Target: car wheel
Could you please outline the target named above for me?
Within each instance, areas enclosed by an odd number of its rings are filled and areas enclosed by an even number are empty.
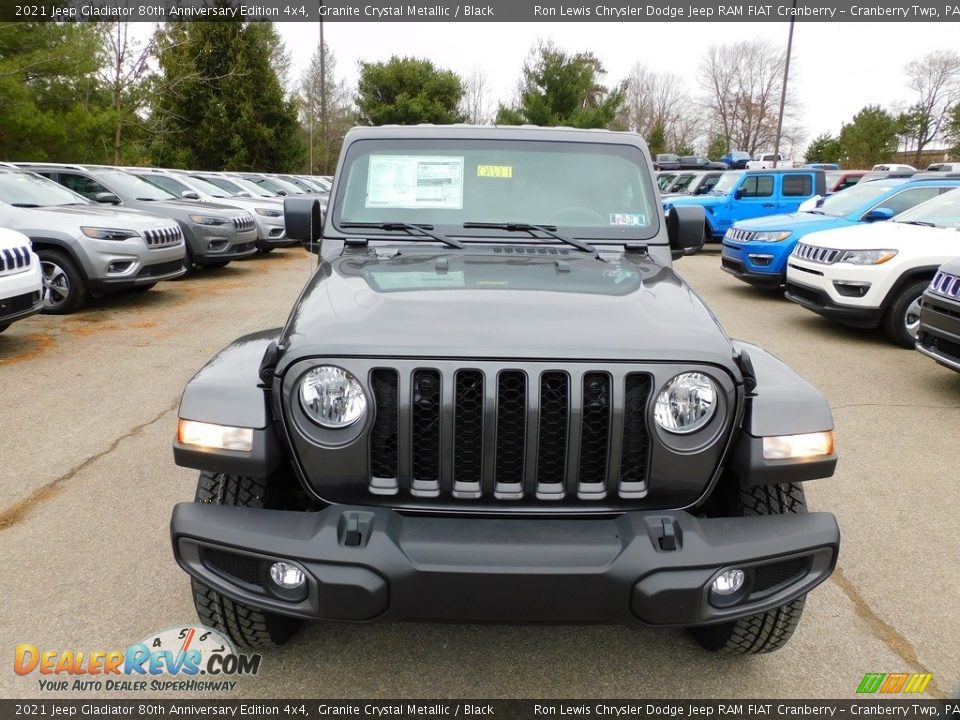
[[[691,634],[702,647],[710,651],[737,654],[757,654],[771,652],[784,646],[792,636],[801,618],[806,596],[803,595],[786,604],[768,611],[734,621],[707,626],[690,628]],[[807,509],[802,484],[788,484],[747,487],[740,485],[738,494],[732,500],[730,509],[735,515],[744,516],[805,513]]]
[[[37,251],[40,261],[42,274],[43,314],[66,314],[76,311],[86,302],[88,295],[85,281],[73,261],[64,252],[42,249]]]
[[[202,623],[226,635],[238,645],[247,648],[262,648],[282,645],[292,637],[303,623],[299,619],[268,612],[231,599],[192,578],[191,585],[195,608]],[[269,508],[273,503],[270,483],[267,479],[208,472],[202,472],[199,477],[194,502],[258,508]]]
[[[8,322],[4,323],[0,323],[0,333],[4,332],[5,330],[9,328],[12,323]]]
[[[914,349],[919,330],[921,306],[920,299],[930,280],[923,280],[910,283],[901,289],[891,303],[884,319],[884,329],[890,340],[904,348]]]

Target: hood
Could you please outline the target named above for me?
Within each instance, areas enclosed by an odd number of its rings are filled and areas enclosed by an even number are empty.
[[[174,213],[181,216],[186,213],[202,213],[229,219],[237,215],[237,208],[227,206],[215,203],[210,203],[192,200],[169,199],[171,200],[143,201],[137,201],[137,207],[148,212],[153,212],[160,214]]]
[[[66,225],[74,228],[86,225],[101,227],[118,227],[137,231],[171,227],[174,223],[169,219],[148,213],[130,209],[96,205],[29,208],[15,221],[16,228],[22,230],[26,228],[33,232],[41,232],[46,228],[61,228]]]
[[[547,257],[517,253],[514,247],[450,253],[400,247],[403,253],[391,258],[354,254],[323,262],[306,286],[285,327],[282,344],[286,348],[280,367],[306,356],[403,356],[536,359],[649,360],[704,362],[732,368],[733,346],[701,299],[671,270],[643,257],[606,262],[574,252]]]
[[[31,246],[31,242],[27,236],[17,231],[3,228],[0,228],[0,250],[27,247]]]
[[[204,207],[216,207],[234,210],[239,209],[253,212],[257,207],[264,208],[278,209],[282,210],[282,202],[277,202],[272,198],[252,198],[235,196],[226,198],[214,197],[193,202],[201,202]]]
[[[802,243],[837,249],[898,249],[909,243],[912,250],[916,250],[919,243],[952,243],[960,246],[960,238],[955,230],[912,225],[890,221],[873,223],[863,223],[822,232],[813,233],[804,237]]]
[[[943,272],[951,274],[956,276],[960,276],[960,258],[956,259],[946,263],[940,268]]]
[[[689,195],[666,198],[665,207],[670,206],[690,205],[692,206],[711,207],[727,203],[728,196],[724,195],[715,195],[707,194],[705,195]]]
[[[801,229],[808,233],[814,230],[826,230],[835,227],[849,225],[851,221],[841,217],[828,216],[811,213],[801,212],[797,213],[780,214],[736,222],[735,227],[740,230],[753,231],[772,231]]]

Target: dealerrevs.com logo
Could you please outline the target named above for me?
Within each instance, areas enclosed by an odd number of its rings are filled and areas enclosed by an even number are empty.
[[[44,692],[69,691],[175,691],[180,692],[203,691],[233,691],[237,684],[237,677],[256,675],[260,669],[262,655],[238,653],[232,643],[214,630],[200,625],[171,628],[149,636],[125,649],[105,650],[42,649],[31,643],[17,644],[14,654],[14,672],[20,676],[37,676],[38,688]]]

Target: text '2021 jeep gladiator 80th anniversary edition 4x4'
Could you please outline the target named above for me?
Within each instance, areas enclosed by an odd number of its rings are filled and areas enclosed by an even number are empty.
[[[702,301],[671,268],[672,259],[703,243],[703,208],[678,207],[663,217],[646,145],[634,134],[563,129],[417,126],[355,129],[346,137],[326,217],[314,199],[286,199],[287,231],[322,257],[283,328],[243,337],[217,355],[184,389],[175,452],[176,463],[201,470],[195,502],[177,504],[170,524],[175,558],[190,575],[200,619],[246,647],[283,643],[303,619],[614,623],[690,627],[704,648],[762,653],[783,645],[797,625],[806,593],[828,577],[836,563],[840,531],[831,513],[806,513],[802,481],[831,476],[836,464],[830,408],[817,390],[762,348],[729,339]]]

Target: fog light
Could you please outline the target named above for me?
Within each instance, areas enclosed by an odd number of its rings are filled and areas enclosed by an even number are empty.
[[[714,593],[723,596],[728,596],[733,594],[740,590],[745,580],[745,573],[739,569],[732,569],[722,572],[713,582],[711,588]]]
[[[271,565],[270,570],[270,575],[272,580],[277,586],[287,590],[300,588],[304,585],[305,581],[304,573],[296,566],[292,564],[284,562],[276,562]]]

